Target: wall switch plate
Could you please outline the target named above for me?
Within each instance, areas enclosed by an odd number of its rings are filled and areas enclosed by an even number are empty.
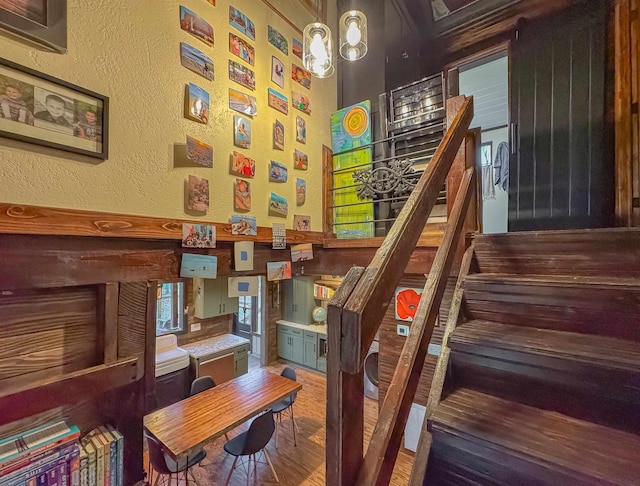
[[[195,323],[191,325],[191,332],[196,332],[201,330],[201,323]]]
[[[401,336],[408,336],[409,332],[409,326],[405,325],[402,325],[398,324],[397,327],[397,334]]]

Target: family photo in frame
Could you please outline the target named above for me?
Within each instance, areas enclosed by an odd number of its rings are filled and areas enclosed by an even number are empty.
[[[85,89],[0,58],[0,136],[77,153],[103,159],[108,159],[108,98]]]

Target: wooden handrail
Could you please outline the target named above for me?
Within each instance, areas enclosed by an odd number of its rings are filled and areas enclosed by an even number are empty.
[[[418,384],[426,356],[428,347],[447,282],[456,254],[457,244],[461,236],[469,204],[474,191],[475,181],[475,168],[469,167],[465,172],[442,243],[437,252],[431,271],[428,276],[419,305],[380,413],[355,486],[389,485],[405,426]]]
[[[388,484],[398,451],[403,430],[417,386],[435,320],[457,249],[456,244],[462,234],[470,201],[474,192],[475,164],[464,156],[456,158],[464,166],[471,165],[464,173],[451,214],[408,339],[365,457],[362,453],[364,400],[363,379],[363,358],[374,337],[440,191],[464,140],[473,114],[473,99],[461,97],[452,101],[463,104],[448,108],[457,113],[430,163],[371,263],[366,269],[352,268],[328,307],[328,332],[326,482],[334,486],[366,486]],[[466,149],[473,145],[473,138],[467,138]]]
[[[405,204],[393,226],[353,291],[342,312],[343,334],[341,354],[343,371],[354,374],[360,371],[365,357],[403,273],[404,269],[417,242],[449,172],[455,156],[464,140],[470,123],[473,117],[473,98],[466,98],[462,106],[424,173]]]

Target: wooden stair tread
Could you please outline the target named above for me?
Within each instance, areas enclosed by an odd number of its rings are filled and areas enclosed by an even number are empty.
[[[505,324],[482,320],[472,320],[456,328],[449,338],[450,347],[454,348],[458,345],[489,347],[586,362],[605,367],[613,368],[636,373],[640,373],[640,342],[594,335]]]
[[[567,287],[613,288],[623,288],[631,290],[636,289],[640,290],[640,278],[628,278],[592,276],[550,275],[526,275],[495,273],[478,273],[468,275],[464,281],[471,283],[499,284],[504,283],[508,284],[544,286]]]
[[[431,425],[433,431],[442,431],[494,450],[542,465],[546,468],[572,474],[576,477],[591,478],[610,484],[629,486],[638,484],[640,476],[640,437],[629,433],[576,419],[554,412],[531,407],[461,387],[449,395],[437,408],[432,418]]]

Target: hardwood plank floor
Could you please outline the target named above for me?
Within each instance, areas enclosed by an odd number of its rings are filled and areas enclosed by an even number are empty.
[[[294,407],[294,412],[300,432],[297,436],[297,448],[294,444],[290,419],[285,415],[278,436],[278,446],[276,450],[274,438],[268,444],[267,449],[279,478],[279,484],[285,486],[325,486],[325,432],[326,378],[323,374],[290,364],[278,363],[265,368],[274,373],[279,373],[288,365],[296,369],[298,379],[302,384],[302,390],[298,395]],[[195,466],[192,470],[202,486],[224,486],[233,462],[233,457],[226,454],[223,449],[226,440],[222,437],[209,443],[205,448],[207,455],[203,467]],[[394,486],[403,486],[408,484],[412,463],[412,455],[400,452],[391,483]],[[372,433],[378,413],[378,403],[365,397],[365,448]],[[252,476],[250,484],[276,484],[267,464],[258,464],[256,482]],[[245,470],[237,468],[228,484],[232,486],[247,485],[247,480]],[[230,438],[247,429],[248,424],[242,426],[230,434]]]

